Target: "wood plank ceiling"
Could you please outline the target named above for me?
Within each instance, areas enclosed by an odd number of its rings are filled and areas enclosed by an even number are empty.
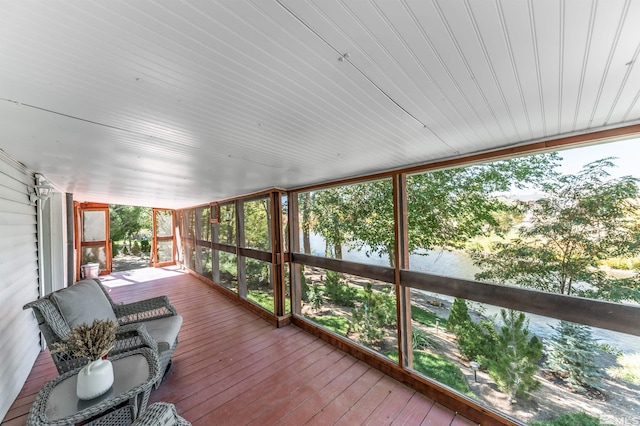
[[[33,170],[43,173],[60,190],[73,193],[76,200],[176,208],[190,206],[273,187],[290,188],[570,135],[639,123],[640,113],[640,0],[474,0],[266,0],[178,1],[0,0],[0,148]]]

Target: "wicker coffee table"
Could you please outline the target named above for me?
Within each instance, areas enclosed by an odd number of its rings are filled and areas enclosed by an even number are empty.
[[[27,425],[68,425],[88,420],[87,425],[129,425],[145,410],[153,384],[160,378],[158,355],[147,347],[111,357],[114,374],[114,384],[105,394],[90,400],[81,400],[77,398],[76,391],[77,375],[80,369],[73,370],[48,382],[39,393],[29,413]]]

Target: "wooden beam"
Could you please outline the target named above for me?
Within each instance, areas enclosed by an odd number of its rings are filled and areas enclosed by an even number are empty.
[[[296,263],[332,270],[338,272],[361,276],[393,284],[395,281],[395,272],[393,268],[347,261],[308,255],[300,253],[291,253],[292,261]]]
[[[640,337],[640,306],[623,304],[551,293],[503,285],[433,275],[412,271],[401,271],[401,281],[404,286],[516,310],[541,315],[548,317],[592,326],[634,335]]]

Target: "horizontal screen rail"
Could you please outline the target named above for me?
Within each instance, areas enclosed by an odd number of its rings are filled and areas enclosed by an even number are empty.
[[[544,292],[523,288],[434,275],[413,271],[401,270],[401,285],[412,288],[446,295],[530,313],[633,335],[640,336],[640,306],[629,305],[565,295]]]

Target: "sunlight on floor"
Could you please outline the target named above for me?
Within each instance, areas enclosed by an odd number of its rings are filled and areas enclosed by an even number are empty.
[[[159,279],[174,277],[189,273],[185,270],[182,270],[180,266],[171,266],[167,267],[157,268],[150,267],[128,271],[114,272],[109,275],[101,276],[100,279],[104,285],[111,287],[117,287],[136,284]]]

